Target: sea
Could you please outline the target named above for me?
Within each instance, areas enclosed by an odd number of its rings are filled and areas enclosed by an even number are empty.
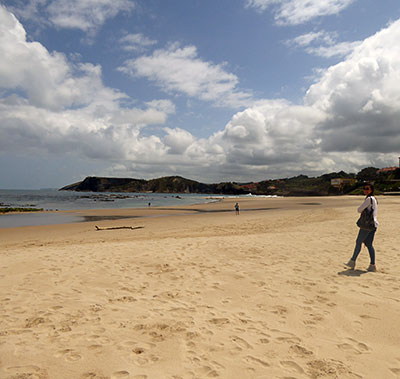
[[[225,196],[217,195],[187,194],[143,193],[113,193],[60,191],[56,189],[24,190],[0,190],[0,207],[25,208],[42,208],[47,211],[68,211],[88,209],[110,209],[133,208],[158,207],[168,207],[180,205],[188,205],[205,203],[218,201]],[[0,214],[0,228],[40,225],[60,224],[87,221],[84,217],[73,213],[49,213],[31,212],[33,213]]]

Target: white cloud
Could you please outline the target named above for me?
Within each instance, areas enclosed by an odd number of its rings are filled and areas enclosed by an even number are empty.
[[[296,37],[296,38],[287,41],[288,46],[293,45],[301,47],[306,47],[316,42],[320,43],[324,43],[327,45],[331,45],[335,44],[337,37],[337,33],[330,33],[323,31],[317,32],[310,32]]]
[[[65,28],[80,29],[84,31],[89,31],[95,29],[104,24],[106,20],[114,17],[121,12],[127,12],[133,9],[134,3],[129,0],[71,0],[67,1],[61,0],[53,0],[47,8],[51,22],[58,27]]]
[[[149,102],[148,102],[145,104],[151,108],[159,110],[164,112],[167,114],[174,114],[176,110],[175,106],[176,105],[169,100],[162,99],[164,100],[153,100]]]
[[[46,18],[42,14],[44,7],[48,4],[49,0],[17,0],[11,1],[5,0],[3,3],[16,15],[20,18],[26,20],[32,20],[38,22],[46,23]]]
[[[128,34],[121,38],[120,41],[121,44],[123,49],[127,51],[141,51],[157,43],[158,42],[147,37],[140,33],[137,34]]]
[[[27,41],[23,27],[4,7],[0,8],[0,89],[0,150],[14,152],[68,154],[100,160],[116,168],[121,176],[125,167],[127,176],[150,177],[174,173],[204,181],[253,180],[294,175],[299,173],[312,174],[339,170],[354,171],[365,165],[395,161],[400,144],[400,44],[400,20],[367,39],[340,63],[327,69],[306,93],[303,104],[293,104],[283,99],[259,101],[238,113],[220,130],[207,138],[198,138],[182,128],[166,127],[168,115],[175,112],[175,105],[169,100],[158,99],[148,102],[141,107],[129,108],[122,105],[134,100],[116,90],[103,85],[100,65],[71,63],[63,54],[48,51],[40,43]],[[225,71],[224,67],[200,60],[194,47],[181,48],[174,46],[167,50],[157,50],[153,55],[133,60],[125,69],[143,77],[153,75],[164,90],[181,92],[194,97],[215,102],[222,98],[231,99],[237,96],[237,77]],[[164,135],[151,135],[150,124],[163,127]]]
[[[304,105],[295,105],[284,100],[264,101],[234,115],[224,129],[209,138],[208,143],[219,147],[223,152],[218,163],[220,175],[244,179],[290,176],[300,172],[311,175],[325,172],[343,170],[353,172],[367,165],[392,165],[397,159],[400,143],[400,47],[397,42],[400,37],[400,20],[379,32],[364,41],[342,62],[329,68],[307,92],[304,101]],[[245,172],[252,172],[247,177]]]
[[[310,159],[309,153],[315,148],[312,134],[314,125],[324,120],[325,114],[317,109],[310,107],[293,105],[283,100],[277,101],[264,101],[235,115],[222,132],[218,133],[214,136],[219,145],[223,146],[226,153],[228,162],[235,162],[240,166],[266,167],[282,165],[295,165]]]
[[[256,9],[261,12],[264,11],[271,6],[272,6],[276,4],[280,4],[284,1],[282,0],[247,0],[246,5],[247,7],[251,7]]]
[[[154,82],[165,91],[170,92],[178,92],[183,93],[191,97],[195,97],[205,101],[211,101],[218,105],[234,107],[238,107],[252,103],[252,94],[238,90],[237,87],[239,81],[236,75],[226,71],[223,66],[204,61],[198,57],[196,47],[192,46],[188,46],[181,48],[177,44],[173,44],[167,49],[163,49],[157,50],[151,55],[128,60],[118,70],[133,77],[145,77]]]
[[[307,53],[322,57],[329,58],[336,56],[341,57],[345,56],[353,52],[355,48],[362,43],[358,41],[353,42],[343,42],[330,46],[307,47],[306,51]]]
[[[400,114],[400,47],[397,41],[400,37],[400,20],[364,41],[352,54],[349,58],[339,64],[328,69],[319,82],[310,87],[306,97],[306,102],[312,104],[327,113],[329,117],[325,122],[319,125],[316,129],[322,141],[320,146],[326,151],[350,151],[355,150],[376,153],[380,152],[391,153],[398,152],[400,144],[400,129],[398,121]]]
[[[177,128],[175,129],[165,128],[167,134],[163,139],[165,144],[168,149],[168,154],[183,154],[191,144],[195,142],[195,139],[193,135],[187,131]]]
[[[22,26],[13,15],[6,12],[4,8],[0,8],[2,22],[0,26],[0,54],[2,58],[0,62],[0,87],[11,90],[17,88],[25,94],[32,105],[52,109],[61,109],[65,107],[80,106],[97,102],[106,103],[113,102],[126,96],[117,91],[104,87],[101,81],[101,67],[90,64],[70,64],[64,55],[56,52],[50,53],[38,42],[27,42],[25,31]]]
[[[60,28],[77,29],[93,34],[109,19],[114,18],[118,13],[129,12],[134,9],[135,5],[134,1],[130,0],[70,0],[66,1],[62,0],[32,0],[24,1],[18,0],[16,1],[6,1],[12,11],[17,15],[25,20],[29,19],[45,25],[49,24]]]
[[[175,112],[174,104],[169,100],[155,100],[147,103],[144,108],[127,108],[122,105],[125,100],[129,100],[127,95],[103,85],[101,75],[101,67],[86,63],[73,64],[63,55],[56,52],[50,53],[40,43],[27,41],[25,30],[15,17],[0,6],[0,54],[3,58],[0,62],[0,89],[4,91],[0,100],[0,143],[2,151],[24,151],[75,152],[82,156],[106,159],[122,159],[127,156],[133,157],[138,153],[153,159],[155,146],[161,145],[158,138],[153,136],[145,137],[141,136],[141,129],[149,125],[166,123],[168,114]]]
[[[312,32],[301,35],[293,39],[286,41],[286,45],[304,48],[305,51],[310,54],[327,58],[330,58],[335,56],[342,57],[347,55],[354,51],[355,48],[361,44],[361,41],[349,42],[337,42],[337,33],[330,33],[323,31]]]
[[[247,7],[252,7],[262,12],[272,7],[276,22],[281,25],[293,25],[302,24],[318,17],[338,14],[356,0],[306,0],[308,1],[300,0],[247,0]]]

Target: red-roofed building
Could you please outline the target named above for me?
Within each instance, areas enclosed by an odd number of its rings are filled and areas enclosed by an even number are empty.
[[[247,191],[252,192],[256,192],[257,190],[257,184],[259,183],[248,183],[250,184],[246,184],[240,185],[241,188]]]
[[[389,167],[383,168],[378,170],[377,173],[382,173],[391,172],[396,170],[400,167],[392,166],[394,167]]]

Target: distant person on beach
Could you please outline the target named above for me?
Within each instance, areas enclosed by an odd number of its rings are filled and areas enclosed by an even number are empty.
[[[239,205],[237,202],[235,205],[235,211],[236,215],[239,215]]]
[[[368,230],[361,227],[360,228],[356,241],[356,243],[353,255],[349,261],[346,266],[354,270],[357,258],[361,250],[362,244],[363,242],[368,249],[370,260],[370,264],[367,270],[374,272],[376,271],[375,258],[375,250],[373,246],[373,242],[376,230],[378,226],[377,215],[378,206],[377,205],[377,201],[374,195],[374,185],[367,183],[369,184],[365,184],[363,190],[366,197],[364,201],[358,209],[358,212],[361,213],[366,209],[370,212],[372,209],[373,213],[373,217],[374,225],[373,230]]]
[[[150,201],[148,204],[148,207],[152,206],[151,205]]]

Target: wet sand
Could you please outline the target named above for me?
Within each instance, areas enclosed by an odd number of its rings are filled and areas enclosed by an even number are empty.
[[[379,196],[379,229],[376,236],[377,273],[367,273],[368,255],[363,247],[355,271],[346,270],[342,264],[351,256],[357,231],[355,224],[360,197],[310,198],[258,198],[240,199],[241,214],[235,217],[234,208],[237,198],[216,203],[172,208],[120,209],[73,212],[82,217],[96,217],[84,223],[0,229],[0,378],[9,378],[241,378],[395,378],[400,376],[400,254],[399,250],[400,198]],[[97,231],[95,225],[101,228],[143,227],[139,229],[114,229]]]

